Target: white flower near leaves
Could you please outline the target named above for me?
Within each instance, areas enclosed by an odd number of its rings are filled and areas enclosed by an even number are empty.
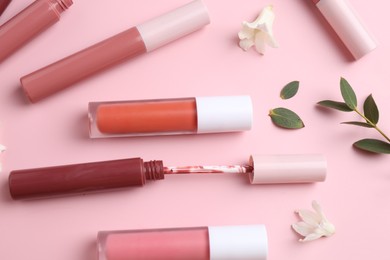
[[[335,233],[335,226],[331,223],[328,220],[324,214],[320,206],[317,201],[313,201],[312,206],[315,212],[308,210],[297,210],[296,212],[300,217],[303,221],[293,224],[292,227],[296,232],[305,238],[298,240],[301,242],[311,241],[319,238],[324,236],[329,237]]]
[[[277,48],[278,44],[274,38],[272,28],[275,17],[275,15],[273,11],[273,7],[270,5],[264,8],[256,19],[256,20],[250,23],[245,21],[242,24],[242,28],[238,35],[240,40],[239,45],[245,52],[254,45],[256,50],[261,54],[265,54],[265,46],[268,45],[273,48]]]

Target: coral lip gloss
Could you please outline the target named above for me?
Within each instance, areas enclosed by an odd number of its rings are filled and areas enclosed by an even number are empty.
[[[75,193],[81,193],[92,191],[145,185],[147,180],[163,180],[165,175],[186,174],[243,174],[248,175],[251,184],[299,183],[324,181],[326,177],[326,159],[320,155],[261,155],[259,156],[251,156],[247,165],[216,166],[164,166],[162,161],[144,161],[140,158],[136,158],[58,166],[12,171],[9,176],[9,187],[12,198],[18,199]]]
[[[36,0],[36,1],[1,26],[0,27],[0,63],[2,61],[40,33],[55,23],[60,20],[60,15],[73,4],[72,0]]]
[[[214,97],[203,97],[131,101],[105,102],[93,102],[89,103],[89,118],[90,138],[96,138],[157,135],[227,132],[250,130],[252,125],[252,102],[250,96],[216,96]]]
[[[317,7],[339,37],[356,60],[362,57],[376,48],[377,44],[373,37],[369,33],[361,21],[356,13],[347,0],[311,0]]]
[[[199,29],[206,25],[210,22],[207,10],[201,0],[196,0],[187,4],[125,31],[54,63],[21,78],[21,83],[25,93],[31,102],[36,102],[95,74],[119,63],[144,53],[149,52]]]
[[[268,241],[266,227],[263,225],[242,225],[238,226],[220,226],[175,228],[119,231],[102,231],[98,233],[97,243],[99,260],[223,260],[266,260],[268,253]]]

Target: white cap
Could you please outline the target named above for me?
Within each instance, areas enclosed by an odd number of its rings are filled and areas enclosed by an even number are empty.
[[[210,23],[208,12],[201,0],[196,0],[187,4],[137,26],[137,28],[143,39],[145,45],[148,52],[160,47],[168,43],[193,32]]]
[[[375,41],[364,26],[358,17],[356,13],[350,5],[347,0],[322,0],[317,3],[317,6],[326,19],[349,50],[356,60],[360,58],[371,51],[377,47],[377,45]]]
[[[324,181],[326,178],[327,163],[325,157],[321,155],[263,155],[259,156],[250,156],[250,164],[253,168],[253,172],[249,174],[251,184],[287,183],[298,183],[317,182]]]
[[[216,96],[214,97],[195,97],[196,101],[198,124],[198,133],[227,132],[241,131],[250,130],[252,126],[252,121],[253,113],[252,102],[250,96]]]
[[[247,226],[231,226],[209,227],[210,260],[266,260],[268,253],[268,242],[266,229],[264,225],[249,225]]]

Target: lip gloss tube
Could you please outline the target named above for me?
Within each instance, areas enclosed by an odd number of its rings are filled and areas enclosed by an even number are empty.
[[[145,162],[139,158],[133,158],[131,159],[126,159],[100,162],[96,162],[59,166],[48,167],[24,170],[19,170],[11,172],[9,179],[10,195],[15,199],[31,198],[73,193],[79,193],[97,190],[119,188],[133,186],[143,186],[147,180],[155,180],[164,179],[163,168],[162,161],[151,161]]]
[[[189,134],[242,131],[251,129],[252,123],[252,104],[250,96],[217,96],[215,97],[203,97],[168,99],[130,101],[108,102],[91,102],[88,109],[90,134],[91,138],[139,136],[180,134]]]
[[[12,199],[22,199],[74,193],[82,193],[90,191],[139,186],[144,186],[147,180],[163,180],[165,175],[190,174],[238,174],[247,175],[251,184],[275,184],[320,182],[325,180],[327,164],[325,158],[320,155],[259,155],[250,157],[248,165],[208,166],[164,166],[162,160],[145,162],[139,158],[87,163],[11,171],[9,178],[9,187]]]
[[[200,0],[196,0],[185,5],[123,32],[61,60],[21,78],[21,84],[27,96],[32,103],[36,102],[95,74],[119,63],[144,53],[149,52],[199,29],[206,25],[210,22],[206,8]]]
[[[377,44],[363,24],[356,13],[347,0],[311,0],[317,7],[339,37],[356,60],[362,57],[376,48]]]
[[[5,10],[12,0],[0,0],[0,17]]]
[[[183,260],[187,259],[196,260],[266,260],[268,253],[268,241],[266,227],[263,225],[243,225],[241,226],[219,226],[180,228],[136,230],[118,231],[100,231],[97,238],[98,254],[98,260]]]
[[[37,0],[30,5],[18,14],[2,25],[0,27],[0,62],[1,62],[10,55],[29,41],[55,23],[60,20],[60,15],[73,4],[72,0]]]

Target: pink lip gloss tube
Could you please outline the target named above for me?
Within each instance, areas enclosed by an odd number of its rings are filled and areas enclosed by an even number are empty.
[[[203,227],[181,228],[138,230],[118,231],[102,231],[98,233],[97,243],[99,260],[223,260],[266,260],[268,253],[268,243],[266,227],[263,225],[244,225],[240,226],[215,226]]]
[[[252,104],[250,96],[216,96],[214,97],[202,97],[154,100],[127,101],[111,102],[93,102],[89,103],[89,118],[90,138],[96,138],[159,135],[182,134],[214,133],[219,132],[230,132],[250,130],[252,125]]]
[[[1,62],[10,55],[29,41],[59,20],[61,14],[73,4],[72,0],[37,0],[18,14],[5,23],[0,28],[0,62]]]
[[[200,0],[196,0],[178,8],[114,36],[39,70],[21,78],[21,84],[29,100],[34,103],[59,91],[66,88],[75,83],[80,81],[114,65],[134,57],[140,54],[151,51],[197,30],[201,28],[210,22],[206,8]]]
[[[377,47],[377,43],[364,26],[347,0],[311,0],[317,7],[339,37],[356,60],[362,57],[373,50]]]
[[[5,10],[12,0],[0,0],[0,17]]]

